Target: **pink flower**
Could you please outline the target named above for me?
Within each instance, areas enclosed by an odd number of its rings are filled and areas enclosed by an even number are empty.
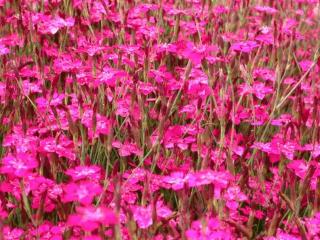
[[[253,8],[259,12],[270,14],[274,14],[278,12],[278,10],[274,8],[267,6],[256,6]]]
[[[229,8],[225,6],[221,5],[218,5],[214,7],[213,12],[217,15],[219,15],[224,14],[229,12]]]
[[[28,235],[31,238],[40,238],[44,240],[61,240],[63,239],[62,236],[65,230],[65,227],[63,223],[58,223],[55,225],[48,221],[44,221],[41,225],[30,229],[29,228]]]
[[[295,175],[302,179],[304,179],[305,176],[308,169],[308,167],[305,161],[301,160],[293,160],[286,166],[293,171]]]
[[[174,144],[178,144],[180,141],[182,137],[183,131],[181,126],[170,126],[167,130],[164,135],[164,143],[166,148],[173,148],[174,146]]]
[[[96,229],[101,225],[106,226],[112,225],[117,223],[117,218],[115,214],[112,210],[105,207],[99,207],[87,206],[85,207],[77,207],[76,209],[76,213],[69,216],[67,224],[70,226],[77,226],[81,227],[84,231],[92,231]]]
[[[197,186],[207,184],[209,179],[209,181],[217,188],[226,188],[228,184],[231,179],[231,175],[228,172],[224,171],[216,171],[206,170],[202,170],[202,171],[195,173],[196,179],[197,180],[193,182],[189,181],[189,185],[192,186]],[[208,178],[208,180],[207,179],[205,178]]]
[[[262,44],[267,45],[273,45],[275,44],[274,35],[271,33],[267,33],[263,34],[260,34],[254,38],[256,41]]]
[[[306,72],[310,69],[311,69],[312,64],[313,66],[313,61],[311,61],[306,59],[299,62],[299,67],[301,68],[302,72]],[[317,70],[318,72],[318,68],[317,66],[314,68],[316,72]]]
[[[4,226],[3,231],[3,236],[5,240],[17,240],[21,239],[21,238],[23,235],[24,234],[24,230],[17,228],[10,229],[10,227],[8,226]]]
[[[273,91],[273,89],[269,87],[265,86],[265,84],[258,82],[254,82],[252,87],[247,85],[248,84],[243,84],[239,86],[241,95],[254,94],[257,98],[261,100],[265,98],[266,95],[272,93]]]
[[[20,153],[15,156],[10,154],[3,158],[2,161],[2,165],[0,169],[1,174],[7,174],[12,175],[18,177],[25,177],[29,174],[30,174],[32,170],[38,167],[38,162],[36,158],[33,155],[25,153]]]
[[[54,16],[42,15],[44,16],[40,16],[40,19],[38,27],[40,33],[44,34],[48,34],[48,33],[52,34],[56,34],[61,28],[67,27],[71,27],[74,25],[75,21],[73,18],[70,18],[64,19],[58,16],[52,17]]]
[[[55,71],[55,72],[59,74],[63,72],[75,72],[82,67],[82,65],[81,61],[73,58],[69,55],[64,55],[54,60],[53,68]]]
[[[167,218],[171,216],[173,212],[172,212],[171,208],[170,210],[167,206],[166,207],[163,201],[157,201],[156,206],[156,212],[157,216],[163,218]]]
[[[261,78],[263,80],[268,81],[275,82],[275,71],[271,69],[265,68],[256,68],[253,72],[254,79],[255,78]]]
[[[98,138],[100,134],[103,135],[109,135],[111,132],[112,127],[111,126],[111,120],[106,117],[101,115],[97,113],[95,113],[91,110],[86,110],[83,114],[81,122],[83,124],[88,128],[88,134],[90,138]],[[95,133],[94,130],[94,113],[95,115]]]
[[[305,224],[306,228],[307,226],[308,232],[309,232],[311,236],[319,236],[320,234],[320,212],[316,212],[312,218],[305,218],[306,223]]]
[[[131,116],[136,120],[141,120],[141,112],[139,106],[136,102],[132,104],[130,98],[129,99],[127,95],[126,97],[123,98],[118,100],[116,104],[117,106],[117,107],[115,114],[124,118]]]
[[[298,236],[294,236],[296,235],[289,234],[283,231],[282,229],[278,228],[277,234],[277,238],[275,239],[288,240],[299,240],[302,239]]]
[[[183,50],[181,51],[181,55],[185,58],[190,59],[194,65],[201,63],[201,61],[205,56],[206,50],[206,46],[195,46],[194,43],[187,41],[189,42],[185,42],[181,43],[181,46]]]
[[[165,176],[163,179],[164,182],[170,184],[171,188],[174,190],[179,190],[183,188],[185,183],[187,182],[185,178],[185,174],[182,172],[174,172],[169,176]]]
[[[204,170],[196,172],[191,172],[187,174],[185,174],[182,172],[175,172],[168,176],[163,177],[163,181],[169,184],[173,190],[179,190],[183,188],[185,183],[186,185],[190,187],[196,187],[204,185],[213,184],[218,188],[220,189],[222,188],[226,188],[230,180],[230,176],[231,175],[226,172],[215,172],[211,170]]]
[[[314,143],[316,144],[307,144],[303,146],[302,150],[307,151],[311,151],[311,154],[313,158],[318,158],[316,157],[320,156],[320,144],[318,143]]]
[[[241,42],[237,42],[232,44],[230,48],[230,50],[237,52],[248,53],[252,52],[252,51],[258,47],[259,47],[259,44],[255,41],[243,41]]]
[[[10,50],[6,47],[4,45],[0,44],[0,56],[5,55],[10,53]]]
[[[2,202],[0,199],[0,218],[4,219],[5,218],[9,215],[8,214],[6,210],[4,208],[3,210]]]
[[[264,85],[266,84],[260,83],[254,83],[253,86],[253,92],[257,98],[261,100],[265,98],[264,97],[268,94],[270,94],[274,92],[275,91],[271,88]]]
[[[70,202],[77,201],[81,203],[82,204],[87,205],[91,204],[94,198],[102,192],[102,187],[97,183],[88,181],[88,182],[75,183],[71,183],[64,186],[64,190],[65,194],[63,196],[62,201],[65,202]]]
[[[191,228],[186,231],[186,235],[188,240],[198,239],[205,240],[213,239],[222,240],[228,240],[235,239],[235,237],[231,235],[231,230],[221,222],[217,219],[213,218],[208,218],[210,219],[203,219],[192,222],[191,227]]]
[[[135,206],[133,209],[133,216],[134,220],[138,223],[139,228],[145,229],[152,225],[153,224],[152,215],[152,211],[151,207],[149,207]]]
[[[127,142],[122,144],[121,142],[115,141],[112,144],[112,146],[119,149],[119,154],[121,157],[125,157],[129,156],[133,154],[137,156],[141,156],[142,154],[142,150],[134,143],[129,143]]]
[[[138,88],[141,93],[145,95],[147,95],[155,92],[157,88],[150,83],[139,82],[139,86]]]
[[[24,93],[25,95],[29,95],[31,93],[41,93],[42,91],[40,85],[41,84],[35,83],[31,83],[30,81],[26,80],[24,81],[23,82],[23,87]]]
[[[74,182],[75,181],[86,179],[95,181],[100,180],[101,176],[101,168],[97,166],[93,165],[89,166],[78,166],[72,169],[68,169],[66,172],[67,175],[71,176]]]
[[[238,209],[239,203],[239,202],[244,201],[245,201],[248,199],[246,195],[245,194],[241,192],[240,188],[237,186],[233,186],[235,187],[229,187],[224,195],[224,199],[227,201],[226,204],[226,205],[229,209],[234,211]]]
[[[96,83],[97,85],[103,83],[111,87],[116,87],[116,85],[117,81],[121,82],[122,79],[128,77],[128,74],[124,71],[117,70],[109,67],[104,67],[102,72],[98,75]]]
[[[38,151],[41,152],[46,153],[44,152],[51,153],[58,153],[56,154],[60,157],[64,157],[73,161],[77,160],[76,159],[76,155],[74,151],[74,145],[73,141],[61,136],[59,143],[53,138],[48,138],[41,140],[39,146]]]

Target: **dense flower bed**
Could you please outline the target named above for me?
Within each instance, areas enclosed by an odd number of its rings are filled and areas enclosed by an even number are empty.
[[[283,0],[279,1],[253,0],[158,0],[150,1],[114,0],[0,0],[0,144],[0,239],[8,240],[23,239],[83,239],[87,240],[110,239],[224,239],[289,239],[320,240],[320,5],[318,0]]]

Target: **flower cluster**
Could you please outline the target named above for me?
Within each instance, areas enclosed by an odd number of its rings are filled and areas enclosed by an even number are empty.
[[[51,240],[154,239],[159,240],[192,239],[285,239],[320,240],[320,44],[320,6],[317,0],[278,1],[222,0],[217,1],[183,0],[134,1],[130,0],[0,0],[0,239],[12,240],[46,239]]]

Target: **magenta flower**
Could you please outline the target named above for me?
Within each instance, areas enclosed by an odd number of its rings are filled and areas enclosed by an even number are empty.
[[[145,229],[152,225],[153,224],[152,215],[152,211],[151,207],[149,207],[135,206],[133,209],[133,217],[134,219],[137,223],[140,229]]]
[[[55,72],[59,74],[63,72],[75,72],[82,67],[82,62],[78,60],[73,58],[69,55],[65,55],[55,59],[54,62],[53,68],[55,71]]]
[[[254,78],[261,78],[263,80],[268,81],[275,82],[275,74],[274,70],[266,68],[258,68],[254,70],[253,73]]]
[[[17,240],[21,239],[22,235],[23,237],[24,232],[25,231],[19,228],[12,228],[12,229],[8,226],[4,226],[3,231],[3,236],[5,240]]]
[[[117,223],[117,218],[115,214],[112,210],[105,207],[99,207],[88,206],[84,207],[77,207],[76,209],[76,213],[69,216],[67,224],[70,226],[78,226],[82,228],[83,230],[88,231],[92,231],[96,229],[100,226],[108,226],[113,225]]]
[[[241,192],[240,188],[237,186],[233,187],[229,187],[224,195],[224,199],[226,200],[226,205],[229,209],[234,211],[238,209],[239,203],[239,202],[244,201],[245,201],[248,199],[246,195],[245,194]]]
[[[203,171],[196,172],[192,172],[185,174],[182,172],[175,172],[173,173],[169,176],[165,176],[163,179],[164,182],[169,184],[173,190],[179,190],[183,188],[185,184],[187,184],[186,186],[192,187],[196,187],[204,185],[213,184],[218,188],[216,189],[226,188],[230,179],[230,175],[226,172],[216,172],[209,170],[201,170]]]
[[[38,238],[36,237],[46,240],[61,240],[63,239],[62,236],[66,228],[64,225],[64,223],[58,223],[57,225],[53,225],[52,223],[48,221],[44,221],[41,225],[30,229],[28,233],[30,237],[34,238]]]
[[[259,44],[255,41],[241,41],[243,42],[238,42],[234,43],[231,45],[230,50],[237,52],[244,53],[249,53],[253,51],[254,50],[259,47]]]
[[[0,53],[0,239],[42,239],[47,240],[146,239],[165,240],[184,239],[305,239],[320,240],[319,218],[320,138],[318,131],[320,126],[320,65],[318,40],[320,35],[320,0],[244,1],[237,0],[219,1],[189,0],[184,1],[32,0],[0,0],[1,24]]]
[[[74,180],[73,181],[83,180],[86,179],[95,181],[100,180],[101,176],[101,168],[97,166],[93,165],[89,166],[78,166],[72,169],[68,169],[66,172],[67,175],[72,176],[70,177]]]
[[[10,53],[10,50],[6,47],[4,45],[0,44],[0,56],[5,55]]]
[[[300,67],[303,72],[307,72],[310,68],[311,69],[313,63],[314,62],[306,59],[301,61],[300,60],[299,65]],[[316,65],[314,69],[317,73],[319,68],[318,65],[317,67]]]
[[[318,237],[320,233],[320,212],[317,212],[317,214],[316,212],[312,218],[305,218],[306,224],[307,229],[311,236],[315,236],[315,239],[317,235]]]
[[[278,10],[272,7],[266,6],[256,6],[253,8],[259,12],[265,13],[268,14],[274,14],[278,12]]]
[[[3,219],[7,217],[8,215],[7,211],[5,209],[4,210],[2,206],[2,202],[0,199],[0,217]]]
[[[76,157],[76,155],[74,151],[74,145],[73,141],[63,137],[61,137],[59,142],[58,144],[54,138],[48,138],[44,139],[41,141],[40,142],[38,150],[39,152],[48,153],[55,153],[60,157],[64,157],[73,161],[75,161]]]
[[[88,133],[90,138],[95,138],[99,137],[100,133],[102,135],[109,135],[112,128],[111,127],[111,120],[106,117],[92,111],[93,110],[88,110],[83,113],[83,114],[81,122],[88,128]],[[94,129],[94,120],[93,115],[95,114],[95,132]]]
[[[301,160],[293,160],[286,166],[293,171],[295,175],[302,179],[304,179],[305,176],[308,169],[308,167],[305,161]]]
[[[96,84],[100,84],[103,83],[110,87],[115,87],[118,80],[120,81],[124,78],[128,77],[127,73],[125,71],[121,71],[108,67],[104,67],[102,72],[101,73],[97,78],[97,80]]]
[[[102,187],[97,183],[86,181],[88,182],[72,183],[68,184],[63,187],[65,193],[63,196],[62,201],[65,202],[71,202],[75,201],[79,202],[84,205],[90,205],[95,197],[102,193]]]
[[[165,176],[163,179],[164,182],[169,184],[173,190],[179,190],[183,188],[185,183],[187,182],[185,178],[185,174],[182,172],[174,172],[169,176]]]
[[[170,127],[169,127],[164,136],[164,143],[166,148],[173,148],[174,146],[174,144],[178,144],[180,141],[182,137],[183,132],[181,126],[172,126]]]
[[[137,156],[141,156],[142,155],[142,151],[140,149],[137,145],[133,143],[129,143],[127,142],[122,144],[121,142],[115,141],[112,144],[112,146],[119,149],[119,154],[122,158],[123,157],[129,156],[133,154]]]
[[[216,5],[218,6],[215,6],[213,10],[216,15],[218,15],[225,14],[229,12],[229,8],[225,6],[221,5]]]
[[[258,82],[254,82],[253,86],[252,87],[245,84],[243,84],[239,86],[240,90],[240,92],[239,92],[241,95],[254,94],[257,98],[261,100],[265,98],[266,95],[271,93],[274,92],[272,88],[265,86],[265,84]]]
[[[35,21],[39,21],[38,28],[40,33],[45,34],[55,34],[62,28],[66,27],[70,27],[74,26],[75,20],[72,18],[68,18],[64,19],[58,16],[52,17],[54,16],[43,15],[38,17],[40,18],[39,19]]]
[[[207,218],[209,219],[199,220],[193,221],[190,229],[188,229],[186,233],[187,239],[200,239],[207,240],[211,239],[224,240],[222,239],[229,240],[234,239],[234,236],[232,236],[230,229],[227,228],[222,222],[215,218]]]
[[[142,94],[147,95],[155,92],[157,88],[150,83],[139,82],[139,90]]]
[[[1,165],[0,171],[2,174],[6,174],[11,175],[18,177],[25,177],[32,172],[32,170],[38,167],[38,162],[36,158],[33,155],[25,153],[20,153],[15,156],[10,154],[11,155],[8,155],[2,159],[2,167]]]
[[[173,211],[168,207],[164,204],[164,202],[159,200],[158,202],[157,200],[156,207],[156,212],[157,216],[162,218],[166,218],[170,217],[173,213]]]
[[[187,175],[189,186],[192,187],[200,186],[209,184],[213,184],[215,188],[214,189],[214,197],[216,198],[220,198],[221,190],[226,188],[231,178],[230,174],[226,172],[216,172],[209,170],[204,170],[199,172],[193,173],[191,173]]]

